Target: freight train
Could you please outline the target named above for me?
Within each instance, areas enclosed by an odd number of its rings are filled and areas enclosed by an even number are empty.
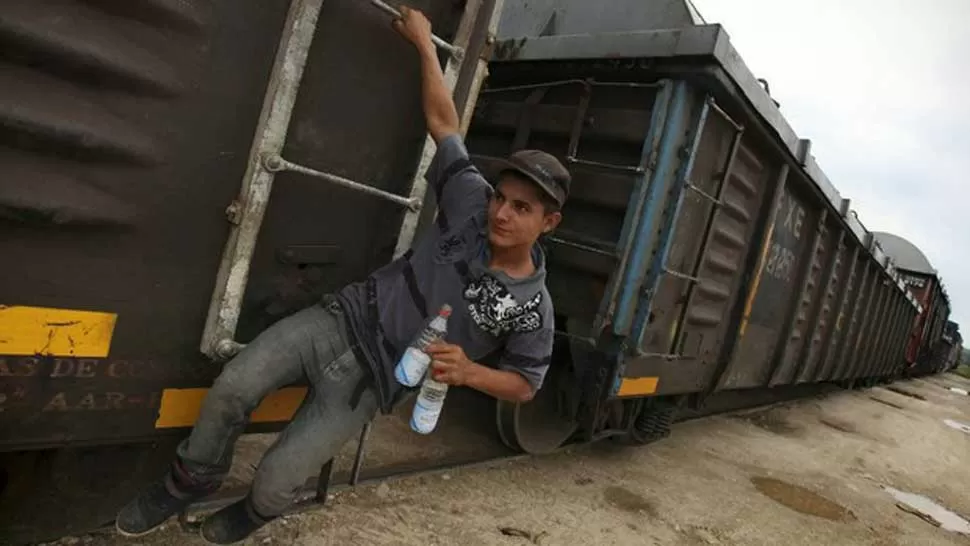
[[[35,541],[105,525],[136,489],[162,472],[177,441],[187,433],[221,364],[262,329],[406,251],[419,230],[434,219],[435,204],[422,176],[434,150],[422,124],[416,58],[390,27],[387,4],[366,0],[143,0],[6,0],[0,10],[0,245],[5,265],[0,271],[0,536],[7,542]],[[941,340],[959,346],[957,329],[946,326],[950,308],[936,279],[914,297],[907,270],[861,222],[812,157],[811,142],[794,133],[762,82],[749,71],[720,25],[709,24],[684,0],[586,2],[582,1],[414,0],[432,19],[473,160],[486,175],[494,174],[497,158],[528,145],[557,155],[573,171],[574,187],[561,227],[545,242],[557,330],[554,364],[543,390],[529,404],[498,403],[472,391],[454,390],[436,433],[422,438],[407,429],[407,408],[376,420],[348,450],[308,481],[308,498],[326,498],[326,487],[491,458],[548,452],[570,443],[604,439],[642,445],[664,437],[676,418],[842,387],[868,386],[916,371],[937,372]],[[307,392],[299,383],[271,394],[251,416],[250,433],[279,431]],[[230,487],[208,502],[224,502],[241,491]]]
[[[951,313],[950,299],[938,271],[932,265],[923,252],[914,244],[899,236],[883,232],[873,232],[875,240],[893,260],[903,281],[922,309],[913,324],[906,350],[906,366],[903,372],[905,376],[918,376],[947,371],[955,367],[962,347],[962,338],[957,324],[947,319]]]

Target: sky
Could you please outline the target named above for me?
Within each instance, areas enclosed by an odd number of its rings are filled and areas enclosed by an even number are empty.
[[[887,231],[906,238],[922,250],[941,276],[954,306],[951,320],[959,321],[964,338],[970,337],[970,104],[970,0],[692,0],[707,22],[722,24],[739,53],[755,76],[768,80],[773,98],[781,103],[780,109],[800,138],[812,139],[812,154],[844,198],[850,199],[862,222],[870,231]]]

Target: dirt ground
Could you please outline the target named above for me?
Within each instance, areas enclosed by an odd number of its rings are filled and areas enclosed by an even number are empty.
[[[676,425],[671,438],[643,448],[622,448],[605,445],[584,446],[559,454],[400,480],[338,493],[327,507],[274,522],[243,544],[344,545],[644,545],[651,544],[692,545],[970,545],[970,536],[946,530],[900,507],[884,487],[925,495],[963,517],[970,516],[970,433],[952,424],[970,424],[970,397],[948,389],[970,390],[970,380],[951,374],[779,405],[770,408],[711,417]],[[84,544],[165,546],[205,544],[201,539],[181,533],[172,522],[153,535],[135,541],[103,534],[60,540],[59,544]]]

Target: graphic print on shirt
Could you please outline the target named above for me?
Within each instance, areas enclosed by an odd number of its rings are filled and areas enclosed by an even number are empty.
[[[542,317],[539,311],[543,296],[541,291],[521,306],[502,283],[489,274],[483,274],[480,278],[470,280],[464,291],[464,297],[469,303],[468,309],[471,317],[478,327],[494,336],[499,337],[509,332],[528,333],[542,329]]]

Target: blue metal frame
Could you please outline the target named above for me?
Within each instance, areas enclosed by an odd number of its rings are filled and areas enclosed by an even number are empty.
[[[615,309],[613,305],[617,297],[618,290],[627,283],[627,278],[621,277],[627,269],[631,250],[636,249],[630,238],[637,228],[647,196],[648,182],[655,164],[663,128],[666,121],[671,95],[671,81],[662,80],[655,98],[648,130],[642,145],[639,163],[641,170],[635,179],[633,193],[622,226],[617,249],[617,253],[620,257],[615,273],[602,299],[593,330],[598,334],[605,327],[606,323],[614,319]]]
[[[694,128],[688,157],[686,161],[682,163],[675,187],[670,198],[672,211],[668,211],[662,230],[662,239],[658,242],[659,247],[650,268],[641,296],[634,322],[632,335],[635,341],[631,346],[640,348],[647,326],[647,320],[652,309],[652,299],[667,268],[667,261],[671,244],[674,238],[674,229],[680,213],[686,188],[688,184],[711,105],[711,99],[706,99],[703,104]]]
[[[624,337],[629,334],[634,313],[640,294],[639,288],[647,273],[647,263],[655,221],[665,202],[663,180],[669,176],[677,155],[677,143],[683,130],[685,114],[686,96],[686,83],[679,81],[674,84],[674,89],[662,135],[656,168],[651,173],[646,197],[642,206],[631,248],[631,255],[628,266],[623,272],[623,278],[613,323],[613,332]]]
[[[647,319],[652,308],[652,299],[664,274],[677,220],[679,215],[710,108],[711,101],[708,97],[702,106],[693,128],[690,147],[686,160],[682,162],[678,170],[677,179],[669,197],[664,204],[666,214],[657,248],[639,294],[631,335],[633,345],[627,337],[627,345],[639,348],[647,326]],[[668,124],[669,132],[665,130],[665,135],[672,139],[676,138],[682,128],[686,107],[686,83],[678,82],[675,90],[673,123]],[[669,170],[669,162],[677,157],[676,148],[670,148],[675,144],[667,140],[664,148],[668,161],[664,162],[663,168],[657,168],[657,176],[652,182],[651,199],[655,200],[655,209],[661,205],[663,180]],[[622,351],[618,356],[620,360],[611,390],[611,396],[616,396],[621,386],[625,368],[626,351]],[[645,255],[648,249],[639,249],[641,255]],[[648,224],[640,224],[651,226],[653,222],[651,218]],[[649,239],[642,244],[649,243]]]

